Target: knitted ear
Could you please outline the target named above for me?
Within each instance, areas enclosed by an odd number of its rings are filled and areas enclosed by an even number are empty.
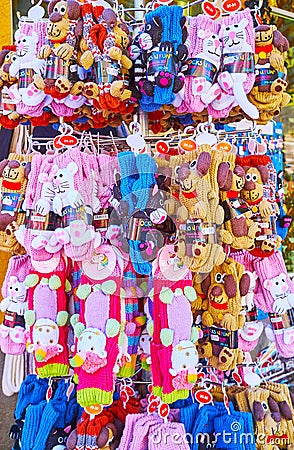
[[[97,439],[97,444],[99,449],[103,449],[109,441],[110,435],[109,428],[105,427],[104,426],[101,430]]]
[[[199,174],[203,176],[204,176],[208,173],[211,162],[211,154],[208,152],[201,152],[197,160],[197,163],[196,168]]]
[[[49,288],[52,290],[56,290],[61,287],[61,281],[59,277],[60,276],[54,275],[50,277],[49,282]]]
[[[31,326],[35,323],[36,317],[35,312],[31,310],[27,310],[24,315],[25,321],[27,326]]]
[[[169,288],[162,288],[161,293],[160,291],[159,297],[162,302],[166,304],[171,304],[173,300],[174,295],[173,291]]]
[[[119,322],[115,319],[108,319],[106,323],[106,335],[109,337],[113,337],[119,334],[121,326]]]
[[[173,342],[174,332],[173,330],[167,328],[163,328],[160,333],[160,339],[162,343],[165,347],[171,346]]]
[[[207,274],[207,275],[201,283],[201,288],[203,292],[205,295],[206,296],[208,295],[208,291],[211,284],[210,274]]]
[[[269,172],[267,167],[265,166],[257,166],[258,171],[260,172],[261,178],[263,183],[266,183],[269,179]]]
[[[185,286],[184,289],[184,294],[186,297],[191,303],[195,301],[197,297],[197,294],[195,290],[192,286]]]
[[[153,320],[149,320],[147,323],[146,327],[147,331],[150,336],[153,336],[154,332],[154,322]]]
[[[261,402],[254,400],[253,405],[252,411],[255,421],[259,422],[263,420],[265,416],[265,411],[261,403]]]
[[[113,280],[107,280],[109,281],[105,281],[102,285],[102,289],[105,294],[113,295],[116,290],[117,286],[115,281]]]
[[[85,329],[86,328],[84,324],[80,322],[77,322],[74,327],[74,332],[75,336],[79,338]]]
[[[286,401],[283,401],[278,403],[279,409],[281,413],[281,414],[287,421],[292,420],[292,413],[291,409]]]
[[[226,275],[224,281],[224,285],[225,291],[230,299],[236,296],[237,291],[237,287],[235,279],[233,275]]]
[[[233,175],[233,174],[229,166],[226,162],[222,162],[219,166],[218,168],[217,177],[217,181],[220,189],[226,190],[230,190],[232,185]]]
[[[65,282],[65,292],[68,293],[71,291],[72,287],[70,282],[68,282],[70,281],[66,279]]]
[[[56,322],[58,326],[63,326],[67,323],[68,317],[68,313],[65,311],[59,311],[57,315]]]
[[[77,297],[81,299],[82,300],[84,300],[90,295],[91,291],[91,285],[89,284],[84,284],[79,286],[76,292]]]
[[[38,284],[39,280],[39,276],[36,274],[28,274],[26,278],[24,282],[24,283],[27,288],[31,288],[36,286]]]
[[[196,343],[203,335],[203,333],[201,329],[197,327],[193,326],[191,329],[191,334],[190,339],[192,343]]]
[[[79,314],[73,314],[70,318],[70,322],[73,328],[75,327],[75,326],[79,321]]]
[[[240,290],[240,294],[241,296],[245,296],[248,292],[250,287],[250,277],[248,273],[244,273],[241,278],[240,281],[239,286]]]
[[[281,416],[279,407],[276,401],[271,397],[269,397],[268,402],[269,407],[271,411],[271,415],[273,419],[277,422],[280,422],[281,420]]]

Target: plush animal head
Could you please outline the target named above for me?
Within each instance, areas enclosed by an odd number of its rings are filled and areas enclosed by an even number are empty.
[[[141,47],[144,51],[146,51],[150,50],[159,44],[161,40],[162,32],[163,29],[161,19],[157,16],[155,16],[150,23],[146,24],[144,30],[141,34],[139,38],[139,43]]]
[[[10,84],[12,84],[16,82],[17,78],[12,76],[9,74],[9,70],[11,65],[17,58],[16,51],[2,50],[0,53],[0,79],[4,82]]]
[[[141,335],[140,337],[138,349],[138,354],[141,355],[141,354],[150,355],[150,343],[152,339],[152,337],[148,334],[147,330],[144,330]]]
[[[50,433],[46,442],[46,446],[45,450],[61,450],[66,449],[66,447],[67,439],[71,431],[71,426],[69,426],[65,428],[53,428]]]
[[[117,430],[114,424],[110,423],[109,423],[104,427],[102,428],[98,438],[97,441],[98,448],[102,450],[114,450],[115,446],[112,445],[112,440],[113,442],[117,435]]]
[[[225,273],[216,273],[211,285],[208,291],[208,297],[210,301],[210,305],[218,309],[224,309],[224,310],[228,309],[228,303],[230,298],[234,298],[237,293],[237,286],[236,281],[233,275],[228,275]]]
[[[268,170],[266,166],[258,166],[256,167],[243,167],[246,173],[245,178],[245,184],[241,192],[241,197],[246,201],[252,202],[260,200],[263,196],[263,184],[267,182],[269,178],[269,174]]]
[[[182,191],[186,193],[190,193],[195,191],[200,178],[207,174],[210,166],[211,160],[211,155],[207,152],[202,152],[197,159],[193,160],[190,162],[184,162],[181,166],[176,168],[175,171],[176,177],[180,185]]]
[[[268,25],[261,25],[255,28],[255,41],[256,45],[261,46],[266,46],[272,44],[274,36],[274,31],[276,30],[276,26]]]
[[[67,38],[68,32],[70,28],[70,21],[78,21],[79,18],[81,18],[81,9],[80,5],[77,1],[73,0],[66,0],[68,1],[60,0],[51,0],[48,6],[49,21],[47,27],[47,36],[51,42],[61,42]],[[75,35],[77,36],[81,35],[81,30],[79,26],[75,26]]]
[[[187,340],[182,340],[173,348],[172,355],[171,360],[172,358],[172,367],[170,370],[170,374],[175,377],[179,372],[183,371],[187,371],[192,374],[196,372],[199,360],[198,354],[195,345],[191,341]]]
[[[38,362],[46,361],[51,358],[63,351],[63,346],[58,343],[59,337],[59,329],[57,324],[53,320],[49,319],[38,319],[35,323],[33,327],[32,338],[32,343],[29,344],[27,350],[30,353],[35,352],[35,356]]]
[[[218,35],[210,31],[212,30],[207,30],[199,29],[201,30],[197,31],[197,36],[199,36],[199,38],[203,39],[203,52],[206,57],[206,58],[209,62],[211,60],[219,62],[221,56],[222,46],[221,41]]]
[[[56,195],[62,198],[66,196],[68,192],[74,189],[74,176],[78,171],[78,165],[74,162],[70,162],[66,168],[60,169],[56,164],[52,168],[53,176],[52,185]]]
[[[18,29],[15,33],[16,56],[22,60],[22,62],[32,62],[32,59],[36,57],[37,51],[37,44],[39,40],[38,34],[35,32],[28,33],[26,34],[22,32]]]
[[[107,352],[105,351],[106,341],[106,337],[103,332],[97,329],[93,328],[87,328],[80,334],[78,338],[77,351],[79,353],[93,352],[97,354],[100,358],[104,358],[107,356]]]
[[[220,31],[219,35],[222,40],[224,47],[228,49],[232,52],[237,51],[242,51],[242,50],[247,42],[246,35],[246,28],[248,24],[248,20],[244,17],[239,23],[230,25],[222,25]]]
[[[19,189],[21,189],[21,185],[27,180],[31,167],[31,163],[29,162],[14,160],[6,160],[1,163],[0,168],[0,177],[3,177],[2,185],[5,181],[11,184],[19,185]]]
[[[282,273],[281,274],[271,279],[265,279],[263,285],[266,290],[270,291],[271,295],[276,299],[280,299],[286,297],[290,291],[289,288],[287,281],[287,277],[286,274]]]
[[[255,422],[264,422],[264,428],[267,435],[274,438],[283,434],[287,429],[283,430],[283,422],[282,417],[287,418],[286,420],[292,420],[292,413],[290,408],[286,401],[278,402],[271,396],[269,391],[263,391],[257,390],[256,395],[256,400],[253,401],[252,407],[252,412]]]
[[[24,283],[23,282],[19,282],[17,277],[15,276],[11,276],[8,282],[8,296],[15,302],[21,302],[21,303],[25,302],[26,298],[26,293],[27,289]]]
[[[115,38],[115,45],[122,49],[126,49],[129,45],[130,43],[130,39],[128,33],[118,25],[113,28],[113,30]]]

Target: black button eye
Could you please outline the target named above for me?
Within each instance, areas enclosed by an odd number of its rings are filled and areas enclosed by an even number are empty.
[[[230,27],[226,27],[226,31],[229,31],[230,29]]]
[[[235,24],[234,27],[237,28],[238,28],[238,24]]]

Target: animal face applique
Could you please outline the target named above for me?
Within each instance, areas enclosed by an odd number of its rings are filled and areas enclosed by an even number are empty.
[[[11,76],[9,72],[11,64],[15,61],[17,57],[16,55],[16,51],[2,50],[0,53],[0,87],[6,86],[10,87],[9,86],[17,81],[17,77],[15,77]]]
[[[224,20],[219,33],[223,43],[223,54],[222,71],[218,77],[218,83],[225,93],[233,96],[236,102],[243,110],[247,114],[254,119],[259,118],[259,113],[256,107],[248,101],[246,94],[252,89],[255,80],[254,67],[254,48],[255,44],[253,24],[249,9],[238,13],[231,18],[229,17]]]
[[[271,279],[266,279],[263,284],[264,288],[269,291],[274,300],[273,307],[274,312],[281,314],[285,313],[290,308],[294,307],[294,294],[290,290],[287,280],[287,275],[283,273]]]
[[[57,324],[53,321],[49,319],[40,319],[35,322],[33,327],[32,338],[34,343],[29,345],[27,351],[31,353],[35,352],[35,356],[37,361],[42,362],[46,362],[50,359],[59,354],[63,351],[63,346],[58,343],[59,339],[59,329]]]
[[[78,337],[77,352],[71,361],[71,365],[74,367],[82,367],[86,372],[90,373],[94,373],[100,368],[107,364],[107,353],[105,350],[106,342],[106,338],[105,334],[101,331],[95,328],[85,328]]]
[[[195,382],[195,378],[197,374],[198,368],[198,364],[199,360],[198,353],[195,346],[191,341],[187,340],[183,340],[178,343],[173,349],[172,354],[172,367],[170,370],[171,375],[175,376],[182,371],[187,371],[187,381],[192,384]]]

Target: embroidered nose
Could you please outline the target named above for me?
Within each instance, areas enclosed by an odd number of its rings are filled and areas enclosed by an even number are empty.
[[[236,32],[235,31],[231,31],[230,33],[229,31],[229,38],[233,40],[234,40],[236,36]]]
[[[53,22],[58,22],[62,20],[63,18],[63,17],[60,13],[56,12],[55,12],[51,14],[50,17],[50,21]]]
[[[286,285],[282,287],[282,290],[284,293],[287,292],[287,286]]]
[[[244,189],[247,190],[254,190],[255,188],[255,183],[252,181],[246,181],[245,186],[244,184]]]
[[[216,41],[215,39],[214,44],[217,49],[220,45],[220,42],[217,40]]]
[[[56,186],[58,186],[59,188],[60,184],[60,179],[57,178],[55,181]]]
[[[23,50],[24,46],[24,44],[22,43],[18,45],[18,48],[21,52]]]
[[[211,292],[213,296],[217,297],[221,295],[222,294],[222,290],[219,286],[215,286],[215,288],[214,286]]]

